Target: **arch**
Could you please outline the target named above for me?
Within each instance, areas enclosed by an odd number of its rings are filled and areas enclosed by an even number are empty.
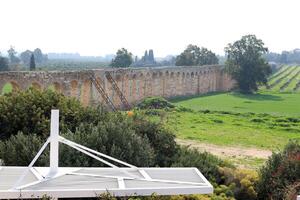
[[[3,87],[1,93],[4,94],[10,93],[16,91],[20,90],[20,86],[14,81],[8,81],[10,82],[6,82]]]
[[[36,82],[32,82],[30,86],[30,87],[34,87],[33,88],[38,90],[42,90],[42,87],[40,83]]]
[[[77,97],[78,95],[78,81],[76,80],[72,80],[70,83],[70,95],[73,97]]]
[[[88,106],[90,102],[91,92],[91,81],[88,79],[84,81],[81,88],[81,102],[84,106]]]
[[[61,87],[60,83],[56,82],[54,82],[50,85],[49,85],[48,89],[53,91],[61,93],[60,92],[62,91],[62,87]]]
[[[170,75],[171,79],[174,75],[174,72],[171,72]]]
[[[152,73],[152,78],[156,78],[158,74],[155,72]]]
[[[194,72],[191,73],[191,78],[194,78]]]

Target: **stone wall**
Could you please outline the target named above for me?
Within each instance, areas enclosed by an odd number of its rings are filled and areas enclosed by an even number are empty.
[[[187,96],[201,94],[218,91],[227,91],[232,89],[234,83],[228,75],[224,71],[222,66],[217,65],[215,66],[188,67],[174,67],[148,68],[110,69],[112,68],[105,69],[93,70],[97,78],[101,83],[112,100],[117,106],[121,103],[110,83],[105,77],[105,71],[109,71],[129,102],[133,104],[138,102],[144,98],[150,96],[162,96],[168,98],[178,96]],[[0,90],[7,83],[11,83],[14,90],[25,89],[31,86],[39,89],[43,89],[51,87],[65,95],[74,97],[78,99],[85,105],[92,105],[97,104],[103,101],[100,95],[90,80],[88,71],[52,71],[48,72],[40,71],[34,72],[0,72]]]

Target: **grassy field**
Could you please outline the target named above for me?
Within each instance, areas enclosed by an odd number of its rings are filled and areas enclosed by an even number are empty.
[[[227,93],[211,94],[188,98],[183,98],[173,99],[172,102],[178,105],[195,110],[195,111],[204,110],[226,111],[235,112],[239,112],[243,113],[247,112],[260,113],[266,113],[281,116],[279,115],[294,116],[300,116],[300,93],[280,93],[260,92],[262,93],[246,95],[238,93]]]
[[[260,149],[264,149],[273,150],[280,149],[291,139],[300,139],[300,119],[292,117],[282,117],[272,116],[265,114],[253,114],[247,113],[241,114],[237,113],[217,112],[188,111],[182,112],[174,111],[168,114],[167,124],[169,128],[173,129],[179,138],[184,139],[194,140],[199,142],[223,146],[248,147],[252,147]]]
[[[165,121],[167,126],[176,133],[177,137],[186,141],[192,141],[196,142],[200,145],[204,144],[215,145],[216,149],[209,149],[209,151],[218,155],[218,151],[223,148],[225,153],[220,156],[239,166],[244,166],[247,168],[257,168],[263,164],[267,157],[262,158],[260,153],[263,151],[272,151],[282,149],[289,140],[294,139],[300,140],[300,93],[289,93],[269,92],[261,92],[257,94],[223,93],[210,94],[188,98],[181,98],[173,99],[172,102],[179,107],[188,109],[178,109],[174,111],[167,111],[165,115]],[[253,149],[258,152],[259,156],[249,156],[242,153],[231,155],[227,154],[229,148],[234,148],[242,152],[246,149],[248,150]],[[279,74],[277,78],[287,71],[283,67],[281,75]]]
[[[269,77],[268,84],[269,87],[261,87],[261,90],[265,91],[280,92],[295,92],[299,93],[300,91],[300,66],[283,66],[275,73],[273,75]]]

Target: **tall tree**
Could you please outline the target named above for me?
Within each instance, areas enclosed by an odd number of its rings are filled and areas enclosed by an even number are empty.
[[[129,52],[124,48],[117,50],[117,54],[116,56],[112,61],[110,65],[110,66],[115,67],[128,67],[132,64],[133,60],[132,57],[132,53]]]
[[[269,51],[264,45],[263,40],[257,39],[255,35],[246,35],[239,40],[225,47],[225,51],[227,56],[226,67],[227,72],[237,81],[237,85],[240,90],[245,93],[250,93],[258,90],[258,85],[263,84],[267,84],[267,76],[271,73],[271,69],[265,59],[263,55]]]
[[[8,59],[7,58],[2,56],[0,52],[0,71],[8,71],[9,70]]]
[[[24,65],[30,66],[28,65],[30,65],[30,61],[31,55],[34,53],[32,51],[28,50],[25,51],[20,54],[20,58]]]
[[[34,54],[31,54],[30,61],[30,71],[34,71],[36,68],[36,66]]]
[[[10,46],[12,47],[7,51],[8,53],[9,59],[11,64],[17,64],[21,61],[20,60],[17,56],[17,53],[14,48],[15,47]]]
[[[203,47],[199,48],[198,46],[190,44],[176,59],[176,66],[198,66],[205,65],[218,64],[218,59],[216,55],[211,51],[206,48]]]

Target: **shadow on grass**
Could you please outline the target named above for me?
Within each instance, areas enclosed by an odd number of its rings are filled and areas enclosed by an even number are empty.
[[[261,101],[281,101],[285,100],[281,97],[276,95],[268,94],[257,93],[255,94],[249,94],[235,93],[231,93],[231,95],[236,97],[250,100]]]
[[[181,101],[195,99],[195,98],[204,97],[214,96],[215,95],[225,94],[228,92],[212,92],[208,93],[199,95],[187,96],[183,96],[171,98],[169,100],[173,103],[177,103]]]

